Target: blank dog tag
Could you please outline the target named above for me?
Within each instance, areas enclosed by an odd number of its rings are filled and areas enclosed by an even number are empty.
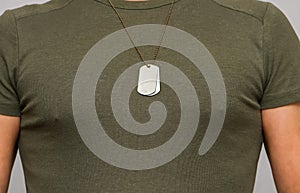
[[[149,64],[150,68],[145,65],[142,66],[139,70],[138,86],[137,91],[142,95],[152,96],[158,93],[160,89],[160,86],[158,86],[159,78],[159,67],[151,64]]]
[[[156,88],[155,92],[147,96],[153,96],[159,93],[160,91],[160,74],[158,71],[157,83],[156,84]]]

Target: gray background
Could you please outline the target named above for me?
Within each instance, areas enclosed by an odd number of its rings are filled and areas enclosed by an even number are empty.
[[[276,189],[274,183],[270,166],[266,153],[263,147],[258,166],[257,175],[254,193],[276,193]],[[278,6],[285,14],[289,19],[298,35],[300,37],[300,21],[297,22],[297,18],[300,18],[300,13],[299,9],[300,5],[300,1],[296,0],[268,0]],[[13,169],[10,184],[9,193],[25,193],[25,186],[23,173],[20,159],[18,155]],[[7,9],[11,9],[16,8],[22,6],[26,4],[41,3],[47,2],[47,0],[16,0],[12,1],[6,0],[0,0],[0,15]]]

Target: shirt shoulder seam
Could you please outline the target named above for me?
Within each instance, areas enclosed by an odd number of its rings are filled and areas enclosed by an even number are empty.
[[[266,47],[265,49],[265,17],[268,10],[270,6],[270,4],[268,1],[267,4],[264,15],[263,16],[262,25],[263,23],[262,28],[263,28],[262,33],[262,43],[261,41],[262,47],[262,53],[263,63],[264,77],[264,81],[263,90],[265,90],[267,83],[268,79],[266,71],[266,63],[265,59],[266,61],[265,51]]]
[[[254,14],[248,11],[242,10],[244,9],[238,8],[236,5],[236,7],[233,5],[227,4],[223,2],[221,1],[223,0],[212,0],[214,3],[227,9],[228,9],[241,13],[248,15],[256,19],[260,22],[263,23],[263,19],[265,14],[265,11],[261,17],[259,16],[257,15],[259,14]],[[266,5],[264,9],[266,10],[266,7],[268,7],[269,2],[259,2],[262,3],[266,3]],[[233,3],[236,2],[238,1],[233,1]],[[230,2],[229,0],[228,2]],[[253,2],[255,2],[254,0]]]
[[[59,10],[65,7],[73,1],[75,0],[63,0],[65,1],[59,0],[52,0],[42,4],[34,4],[26,5],[22,7],[17,8],[13,10],[16,20],[16,22],[22,19],[30,17],[41,14],[48,13],[54,11]],[[45,6],[43,9],[42,6]],[[29,9],[31,8],[32,10]],[[32,9],[35,8],[34,10]]]
[[[19,66],[20,61],[19,54],[19,36],[17,24],[16,18],[13,12],[11,12],[11,14],[13,18],[15,28],[16,38],[16,43],[17,47],[16,52],[16,77],[14,78],[15,84],[16,94],[18,98],[19,102],[20,100],[20,98],[18,92],[18,85],[20,74],[19,76],[20,71],[19,68],[20,64]]]

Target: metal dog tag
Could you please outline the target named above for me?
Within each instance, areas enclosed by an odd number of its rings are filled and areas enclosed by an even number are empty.
[[[152,64],[149,64],[150,68],[145,65],[142,66],[139,70],[138,86],[137,91],[142,95],[150,96],[154,96],[156,94],[160,91],[160,83],[159,71],[159,67]]]
[[[160,91],[160,74],[158,71],[158,74],[156,88],[155,92],[147,96],[153,96],[159,93]]]

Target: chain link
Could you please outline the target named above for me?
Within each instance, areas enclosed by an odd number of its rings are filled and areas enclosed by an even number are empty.
[[[114,11],[117,15],[122,25],[128,36],[136,51],[140,58],[149,69],[150,65],[146,63],[144,58],[141,52],[137,47],[134,42],[129,32],[128,31],[123,18],[122,18],[120,14],[117,10],[115,6],[112,4],[111,0],[107,0]],[[156,47],[155,52],[153,57],[154,63],[155,64],[160,48],[163,41],[164,36],[166,31],[166,29],[169,23],[172,12],[174,5],[175,0],[172,0],[172,3],[168,11],[168,14],[165,20],[165,24],[163,30],[162,35],[160,39],[159,46]]]

